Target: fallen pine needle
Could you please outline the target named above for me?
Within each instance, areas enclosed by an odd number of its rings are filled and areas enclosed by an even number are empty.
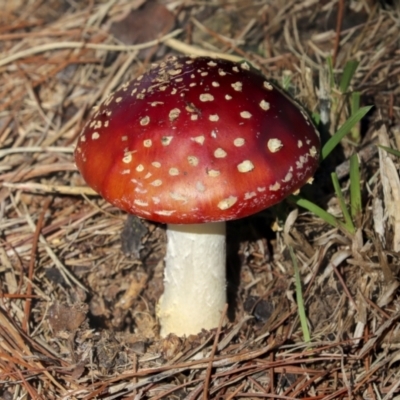
[[[56,194],[77,195],[82,195],[97,196],[98,194],[92,189],[86,186],[74,186],[76,187],[59,185],[42,184],[29,182],[23,183],[19,183],[3,182],[2,186],[12,189],[16,189],[20,190],[33,192],[38,193],[52,193]]]

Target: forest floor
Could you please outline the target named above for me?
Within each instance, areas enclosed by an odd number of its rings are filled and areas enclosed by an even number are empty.
[[[0,14],[0,399],[225,399],[400,399],[400,308],[399,293],[400,247],[400,158],[380,148],[378,144],[400,150],[400,7],[398,2],[323,0],[245,0],[195,1],[97,0],[76,2],[68,0],[3,1]],[[228,223],[228,285],[230,305],[224,326],[185,338],[160,338],[155,306],[163,291],[163,274],[166,238],[164,225],[133,219],[126,229],[126,215],[89,190],[76,168],[73,156],[75,142],[93,107],[105,99],[109,93],[168,56],[195,54],[247,60],[283,87],[318,120],[324,142],[360,107],[371,104],[372,108],[320,165],[313,182],[300,194],[342,222],[342,208],[330,176],[336,171],[345,203],[351,204],[350,158],[358,155],[362,206],[352,217],[354,231],[331,223],[289,201],[248,218]],[[343,73],[356,60],[359,65],[343,91]],[[296,264],[300,272],[303,293],[296,292]],[[299,310],[305,311],[306,328],[300,323]]]

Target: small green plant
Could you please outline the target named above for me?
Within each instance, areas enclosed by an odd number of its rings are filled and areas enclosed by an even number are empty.
[[[354,115],[360,108],[360,92],[352,91],[351,86],[351,82],[357,70],[359,63],[355,60],[351,60],[347,62],[344,68],[339,82],[336,84],[334,71],[331,57],[329,57],[327,61],[329,77],[329,82],[331,90],[332,113],[334,116],[335,121],[339,121],[342,113],[346,108],[350,115]],[[361,139],[360,134],[360,125],[356,124],[351,130],[349,137],[354,143],[359,143]],[[333,126],[337,126],[336,122]]]
[[[340,228],[343,231],[350,235],[354,235],[358,226],[360,226],[362,211],[361,183],[359,162],[357,154],[353,154],[350,158],[350,188],[349,205],[346,204],[345,197],[340,185],[336,172],[331,173],[331,177],[334,189],[344,219],[340,219],[323,209],[314,203],[300,196],[291,195],[290,198],[295,204],[308,210],[316,215],[332,226]],[[353,141],[359,142],[360,138],[359,124],[362,119],[370,110],[371,106],[360,108],[360,93],[356,92],[348,93],[351,81],[356,71],[358,64],[356,61],[351,61],[346,64],[339,84],[336,88],[334,79],[332,61],[330,58],[328,61],[328,67],[330,71],[330,84],[341,96],[337,96],[332,99],[334,111],[339,115],[346,104],[347,99],[348,103],[349,116],[332,137],[326,142],[321,151],[321,161],[325,160],[339,144],[346,135],[349,135]],[[288,245],[295,275],[295,284],[299,318],[305,342],[310,342],[310,333],[308,327],[300,276],[297,260],[292,247]],[[317,125],[320,120],[320,116],[314,113],[313,120]],[[392,149],[383,148],[393,154],[400,156],[400,153]]]
[[[292,78],[290,74],[284,74],[282,78],[281,86],[285,91],[289,91],[289,90],[291,83]]]
[[[344,218],[344,222],[312,202],[300,196],[291,195],[291,199],[297,205],[308,210],[316,215],[332,226],[341,228],[350,234],[354,234],[356,229],[353,221],[359,217],[362,211],[361,196],[361,190],[359,164],[357,155],[353,154],[350,159],[350,212],[346,206],[343,193],[342,193],[336,173],[332,173],[331,177],[333,184]],[[325,160],[333,150],[340,142],[351,130],[369,111],[372,107],[369,106],[358,109],[355,114],[350,117],[322,148],[321,155],[321,161]]]
[[[350,203],[348,208],[341,188],[337,174],[335,172],[331,174],[332,183],[343,215],[343,220],[331,214],[312,202],[299,196],[291,196],[290,199],[297,205],[308,210],[316,215],[332,226],[340,228],[349,234],[354,234],[362,213],[361,187],[360,178],[359,163],[357,155],[353,154],[350,158]],[[321,161],[324,161],[339,144],[346,135],[350,135],[354,139],[359,140],[359,124],[363,117],[371,110],[372,106],[360,107],[360,93],[356,92],[348,93],[351,81],[356,71],[358,64],[356,61],[349,61],[344,68],[343,73],[338,86],[335,85],[332,63],[331,59],[328,59],[329,78],[330,85],[340,92],[342,96],[338,99],[337,95],[332,101],[336,111],[340,112],[348,98],[350,115],[331,138],[326,142],[321,151]],[[318,115],[316,115],[313,121],[318,121]]]
[[[347,134],[353,129],[370,110],[373,106],[367,106],[359,109],[346,120],[345,122],[330,139],[326,142],[321,151],[321,161],[325,160],[334,149]]]
[[[350,112],[352,116],[359,110],[360,106],[360,92],[356,91],[351,91],[350,84],[356,72],[357,68],[359,64],[358,61],[353,60],[346,63],[339,85],[340,93],[346,97],[350,96],[349,102],[350,104]],[[361,138],[360,139],[359,123],[354,127],[353,127],[350,135],[352,139],[358,142]]]

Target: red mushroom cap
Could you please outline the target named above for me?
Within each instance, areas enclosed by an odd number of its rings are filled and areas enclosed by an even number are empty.
[[[174,57],[152,67],[150,71],[126,84],[107,98],[82,130],[75,153],[76,163],[87,183],[108,201],[132,214],[159,222],[180,224],[209,222],[236,219],[253,214],[278,202],[301,187],[313,174],[318,165],[320,144],[319,135],[308,117],[300,107],[245,62],[237,63],[209,58]]]

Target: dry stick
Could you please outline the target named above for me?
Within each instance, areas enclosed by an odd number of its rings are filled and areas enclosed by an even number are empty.
[[[293,397],[298,398],[299,394],[304,393],[304,391],[307,387],[308,386],[312,386],[312,384],[315,380],[321,376],[322,375],[314,375],[310,380],[310,374],[306,372],[303,372],[300,377],[296,377],[296,380],[290,385],[288,389],[283,392],[284,397],[285,396],[289,396]],[[328,375],[330,371],[326,373]],[[289,370],[288,373],[290,373]]]
[[[20,256],[16,250],[15,247],[9,245],[8,243],[5,239],[0,241],[0,243],[3,247],[3,250],[6,252],[7,247],[14,254],[16,262],[16,265],[20,273],[19,272],[19,277],[17,289],[15,291],[16,293],[20,293],[23,283],[23,267]]]
[[[223,322],[225,318],[227,312],[228,306],[228,304],[225,304],[225,306],[222,312],[218,328],[216,333],[214,342],[209,359],[209,363],[207,369],[205,378],[204,383],[203,400],[207,400],[208,398],[209,385],[211,377],[211,373],[215,356],[216,350],[217,350],[219,337],[222,329]]]
[[[238,394],[238,398],[246,397],[255,398],[269,398],[275,400],[298,400],[298,398],[290,397],[276,394],[260,393],[251,393],[239,392]]]
[[[333,51],[332,60],[333,66],[335,66],[340,44],[340,40],[342,23],[344,15],[344,0],[339,0],[338,7],[338,11],[336,25],[336,33],[334,47]]]
[[[210,392],[211,398],[220,398],[221,394],[217,395],[216,393],[221,392],[223,389],[229,387],[227,386],[233,387],[233,384],[242,381],[250,375],[253,375],[259,373],[264,370],[264,366],[260,367],[256,367],[253,365],[248,365],[247,363],[245,367],[240,367],[232,369],[225,369],[221,372],[216,372],[214,375],[214,380],[218,381]],[[184,400],[196,400],[198,393],[192,395],[193,391]],[[196,389],[196,392],[201,392],[203,385],[200,388]]]
[[[37,111],[37,113],[42,119],[44,124],[50,128],[55,130],[57,129],[54,122],[55,116],[54,112],[46,113],[44,109],[41,101],[39,98],[37,91],[35,91],[33,87],[34,83],[34,79],[32,81],[26,72],[22,72],[21,74],[24,78],[27,97],[29,97]]]
[[[37,391],[31,385],[24,377],[20,369],[15,367],[15,365],[14,364],[14,368],[17,372],[17,376],[18,375],[25,388],[30,395],[32,399],[42,400],[43,398],[43,397],[38,395]]]
[[[390,328],[393,324],[397,324],[399,319],[400,319],[400,312],[397,312],[388,320],[381,324],[378,329],[374,332],[372,337],[367,341],[357,356],[360,359],[364,357],[375,345],[378,340],[380,340],[385,331]]]
[[[332,400],[341,398],[342,395],[347,392],[347,388],[342,388],[340,389],[339,389],[335,392],[327,396],[322,398],[322,400]]]
[[[27,298],[25,303],[24,312],[24,317],[22,323],[22,330],[27,333],[30,314],[32,302],[32,282],[38,244],[40,233],[42,229],[45,214],[51,202],[51,198],[47,198],[45,202],[41,213],[38,220],[34,234],[30,258],[29,268],[28,275],[28,281],[26,293]]]
[[[82,34],[81,29],[71,29],[67,31],[65,30],[52,31],[54,30],[40,31],[37,32],[33,31],[14,33],[0,34],[0,41],[12,40],[40,38],[44,38],[48,39],[54,37],[58,38],[59,37],[66,37],[64,36],[76,37]]]
[[[248,380],[253,383],[253,385],[257,387],[261,393],[268,393],[268,391],[258,382],[253,378],[250,376],[249,375]],[[239,392],[239,391],[240,390],[236,391]],[[244,382],[242,385],[243,386]]]
[[[395,379],[395,383],[393,384],[391,388],[386,395],[382,400],[390,400],[392,399],[394,394],[396,393],[398,388],[400,385],[400,379]],[[399,374],[397,374],[397,378],[400,378]],[[397,395],[396,398],[398,398]]]
[[[371,354],[367,354],[365,358],[364,359],[364,368],[367,374],[370,371],[371,367]],[[367,384],[368,393],[369,393],[371,399],[374,399],[374,392],[371,381],[370,380]],[[368,341],[369,333],[369,328],[368,324],[366,324],[364,332],[364,341],[365,343]]]
[[[126,52],[126,51],[139,50],[154,46],[182,33],[182,29],[178,29],[161,38],[137,45],[132,45],[128,46],[124,45],[115,45],[80,42],[53,42],[23,50],[0,60],[0,67],[4,66],[13,62],[33,55],[42,53],[47,51],[65,49],[80,49],[84,48],[96,50],[121,51]]]
[[[30,192],[37,193],[49,193],[58,194],[77,195],[81,195],[83,194],[92,196],[98,196],[98,194],[92,189],[86,186],[75,186],[75,187],[63,185],[41,184],[32,182],[18,183],[6,182],[2,182],[1,185],[6,188],[17,189]]]
[[[9,130],[7,130],[7,129],[9,125],[12,121],[13,120],[13,116],[12,115],[4,119],[4,123],[3,121],[2,127],[0,127],[0,148],[3,147],[4,144],[8,136],[12,131],[11,129]]]
[[[68,146],[18,146],[20,147],[15,147],[3,149],[0,150],[0,159],[11,154],[18,153],[71,153],[75,150],[72,147]]]
[[[235,396],[242,390],[246,383],[245,380],[237,389],[226,398],[226,400],[230,400],[234,399]],[[249,380],[250,378],[253,382],[254,381],[250,376]]]
[[[199,382],[203,381],[203,380],[199,378],[200,379],[194,379],[176,386],[166,391],[161,393],[158,395],[151,398],[151,400],[161,400],[167,398],[167,396],[175,391],[184,389],[186,387],[196,383]],[[185,400],[187,399],[186,397]]]
[[[276,371],[275,368],[271,368],[269,371],[269,375],[270,381],[268,387],[269,385],[269,392],[274,393],[275,391],[275,375]],[[272,364],[275,360],[275,353],[273,352],[271,352],[270,356],[269,354],[269,359]]]
[[[307,387],[310,388],[316,380],[320,380],[324,378],[324,377],[328,377],[330,373],[335,372],[335,369],[327,369],[327,370],[323,372],[317,373],[313,376],[310,378],[306,379],[304,383],[300,382],[298,386],[291,385],[290,390],[292,390],[291,394],[288,389],[285,393],[284,391],[284,395],[289,395],[289,393],[296,398],[299,397],[302,392],[304,392]],[[291,389],[295,389],[294,391]]]
[[[42,164],[40,163],[20,168],[19,168],[17,172],[12,171],[0,175],[0,181],[10,181],[15,182],[28,181],[32,179],[36,178],[40,176],[48,176],[52,173],[57,172],[76,171],[76,165],[71,162],[53,162],[53,157],[47,159],[44,161],[50,161],[50,164]]]
[[[365,301],[373,308],[385,318],[388,319],[392,317],[371,300],[368,298],[360,291],[360,294],[364,300]]]
[[[385,356],[383,360],[382,359],[378,362],[375,361],[374,365],[371,368],[368,372],[363,372],[355,378],[357,385],[354,385],[353,391],[356,393],[364,386],[368,383],[376,381],[374,380],[373,374],[390,362],[391,356]],[[359,377],[362,376],[362,379]]]
[[[203,387],[203,383],[200,383],[199,385],[190,391],[188,395],[183,399],[186,400],[193,400],[197,399],[197,397],[201,392]]]
[[[0,28],[0,33],[3,32],[7,32],[11,30],[27,29],[31,28],[39,27],[43,25],[43,20],[39,19],[38,18],[37,22],[32,22],[22,21],[23,17],[27,16],[25,15],[21,15],[19,14],[18,20],[22,22],[19,22],[15,23],[16,19],[12,24],[7,24],[7,25],[3,23],[2,24]],[[21,12],[21,10],[18,11]]]
[[[219,58],[232,61],[237,62],[243,59],[243,57],[241,57],[229,54],[217,52],[215,51],[204,49],[203,48],[188,44],[173,38],[171,38],[164,41],[164,44],[171,48],[184,54],[198,56],[207,56]]]
[[[394,95],[395,94],[391,93],[389,95],[389,107],[388,116],[390,121],[394,122]]]
[[[335,273],[339,280],[342,285],[345,292],[350,301],[358,312],[359,312],[357,305],[350,292],[343,278],[337,268],[335,264],[331,262],[330,264]]]

